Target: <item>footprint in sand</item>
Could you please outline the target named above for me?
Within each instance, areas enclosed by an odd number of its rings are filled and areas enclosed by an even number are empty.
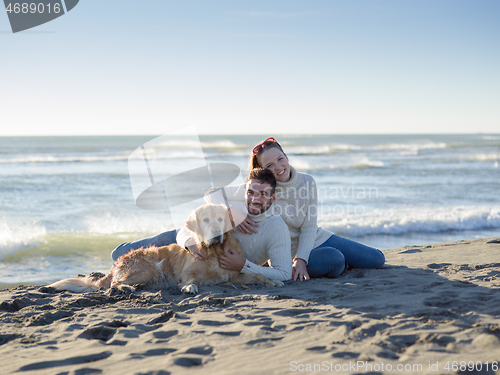
[[[306,348],[306,350],[311,351],[322,352],[322,353],[327,351],[326,348],[326,346],[316,346],[314,347]]]
[[[128,344],[128,342],[127,341],[119,340],[114,340],[106,344],[109,345],[120,346],[124,346]]]
[[[74,375],[84,375],[97,374],[101,374],[103,371],[99,369],[89,368],[81,368],[74,371]],[[63,372],[59,375],[67,374]]]
[[[245,344],[250,345],[255,345],[259,346],[262,344],[264,344],[264,346],[274,346],[274,345],[270,343],[273,341],[278,341],[283,339],[283,337],[279,337],[277,338],[263,338],[249,341]]]
[[[164,323],[168,321],[174,316],[174,312],[171,310],[168,311],[163,313],[147,322],[147,324],[153,325],[161,323]]]
[[[198,320],[197,323],[201,325],[210,326],[222,326],[232,324],[234,323],[232,322],[215,321],[211,320]]]
[[[102,326],[97,326],[99,327],[90,328],[86,330],[78,336],[79,338],[92,339],[96,339],[102,341],[107,341],[112,337],[113,337],[116,332],[116,329],[108,327]]]
[[[108,341],[116,332],[116,328],[127,327],[128,323],[117,320],[109,322],[103,322],[86,330],[77,337],[88,339],[97,339],[101,341]]]
[[[349,352],[339,352],[332,354],[332,357],[335,358],[350,359],[354,359],[358,357],[359,355],[359,353]]]
[[[436,269],[445,268],[451,265],[450,263],[432,263],[427,265],[427,267],[431,269]]]
[[[208,326],[217,327],[229,325],[235,323],[233,322],[214,321],[212,320],[199,320],[196,322],[200,325],[203,325]],[[211,334],[216,334],[228,336],[239,336],[241,333],[241,331],[215,331]],[[196,332],[204,333],[204,331],[193,331]]]
[[[225,336],[238,336],[243,332],[241,331],[215,331],[211,333],[213,334],[217,334]]]
[[[43,313],[39,315],[32,316],[27,319],[26,324],[28,326],[40,326],[49,325],[56,321],[71,317],[74,313],[66,310],[62,310],[54,313],[49,312]]]
[[[316,313],[326,311],[325,309],[318,309],[305,308],[301,309],[290,309],[278,311],[273,313],[273,315],[284,316],[289,316],[293,317],[305,314],[314,313]]]
[[[245,322],[244,325],[247,326],[256,326],[260,325],[267,326],[271,326],[274,322],[271,318],[263,317],[265,318],[261,318],[255,321]]]
[[[10,341],[14,340],[18,338],[23,337],[22,335],[14,334],[0,334],[0,346],[5,344]]]
[[[167,339],[178,334],[178,330],[172,330],[168,331],[159,331],[153,332],[153,336],[158,339]]]
[[[23,297],[19,298],[16,298],[12,301],[3,301],[0,305],[0,311],[11,312],[16,312],[23,308],[27,306],[36,305],[36,302],[31,300],[31,299]]]
[[[397,253],[400,254],[407,254],[418,253],[423,252],[419,249],[412,249],[404,251]]]
[[[134,328],[143,332],[148,332],[156,330],[162,327],[160,326],[162,325],[152,325],[154,326],[141,324],[136,324],[132,326],[134,327]]]
[[[169,348],[159,348],[157,349],[151,349],[141,353],[131,353],[130,356],[131,359],[141,359],[145,357],[157,356],[161,356],[177,351],[177,349]]]
[[[203,362],[201,358],[184,357],[180,357],[180,358],[175,359],[174,364],[179,366],[188,367],[199,366],[203,364]]]
[[[206,346],[194,347],[189,349],[184,353],[189,354],[207,355],[212,354],[214,348],[208,345]]]
[[[57,367],[75,365],[87,363],[94,362],[105,359],[111,356],[113,352],[105,351],[105,352],[83,356],[66,358],[67,359],[39,362],[23,366],[17,372],[25,371],[29,371],[47,369]]]

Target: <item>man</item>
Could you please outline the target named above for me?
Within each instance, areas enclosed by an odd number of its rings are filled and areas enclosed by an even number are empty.
[[[261,168],[256,168],[249,173],[245,187],[245,204],[249,217],[259,225],[254,234],[243,234],[237,228],[233,229],[233,236],[241,242],[244,257],[231,250],[219,259],[219,264],[221,268],[252,274],[260,274],[274,280],[282,281],[291,279],[292,273],[291,242],[288,227],[280,216],[273,213],[273,203],[276,198],[275,190],[276,186],[276,181],[272,172]],[[177,236],[177,243],[189,249],[198,260],[203,260],[203,253],[199,252],[196,246],[185,246],[189,243],[190,235],[186,229],[181,229]],[[234,207],[230,208],[232,216],[236,218],[236,222],[240,222],[247,215]],[[210,203],[221,204],[222,202],[218,201],[217,194],[213,194],[217,189],[213,189],[207,194],[205,199]],[[269,261],[270,268],[261,266]]]

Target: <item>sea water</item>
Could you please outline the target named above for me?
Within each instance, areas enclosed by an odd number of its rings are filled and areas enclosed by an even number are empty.
[[[440,242],[498,236],[500,232],[500,170],[498,166],[500,155],[500,135],[273,135],[285,149],[291,164],[297,171],[311,174],[317,182],[319,225],[337,234],[381,249]],[[41,284],[94,271],[107,271],[112,264],[110,253],[118,244],[173,229],[177,226],[168,210],[145,210],[137,207],[129,174],[129,157],[134,151],[157,136],[96,136],[92,137],[0,137],[0,287],[22,284]],[[175,174],[192,164],[221,162],[237,164],[244,179],[250,151],[255,144],[269,136],[265,135],[199,135],[199,143],[183,136],[166,136],[153,147],[154,159],[169,166]]]

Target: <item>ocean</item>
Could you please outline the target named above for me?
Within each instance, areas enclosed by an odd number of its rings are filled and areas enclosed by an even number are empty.
[[[319,225],[337,234],[381,249],[459,240],[498,236],[500,227],[500,135],[274,135],[200,135],[198,142],[187,136],[164,136],[156,143],[157,136],[0,137],[0,288],[45,283],[94,271],[106,272],[112,265],[110,253],[118,244],[176,228],[170,209],[146,210],[136,205],[137,183],[134,192],[129,172],[129,158],[135,150],[142,150],[158,165],[164,166],[163,175],[180,173],[202,163],[230,163],[238,165],[244,178],[250,149],[258,142],[270,136],[274,136],[287,152],[290,162],[298,171],[311,174],[317,182],[319,201]],[[141,148],[146,143],[152,147]]]

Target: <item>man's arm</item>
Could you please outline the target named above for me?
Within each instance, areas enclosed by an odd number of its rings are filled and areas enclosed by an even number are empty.
[[[281,217],[277,216],[267,219],[271,222],[265,223],[266,235],[262,240],[261,246],[265,246],[270,262],[270,267],[263,267],[252,262],[247,259],[241,273],[258,273],[271,279],[280,281],[291,280],[292,274],[291,240],[288,228]]]
[[[182,227],[178,232],[176,238],[176,243],[183,248],[189,251],[194,255],[196,259],[206,261],[205,254],[199,251],[198,247],[194,241],[192,234],[186,227]]]

